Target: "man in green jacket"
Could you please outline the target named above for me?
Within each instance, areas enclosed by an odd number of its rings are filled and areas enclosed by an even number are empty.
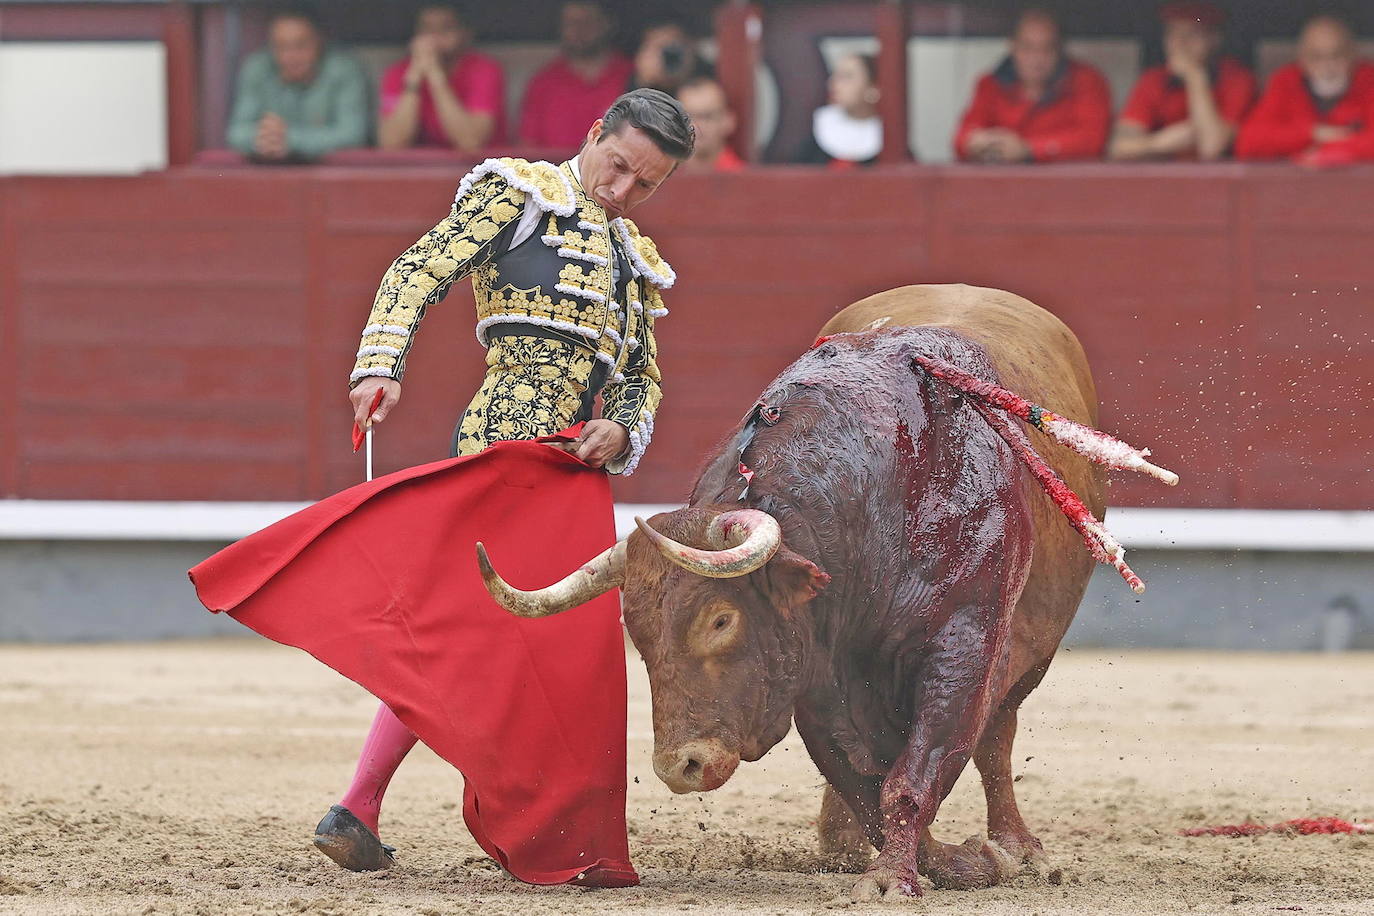
[[[363,146],[367,144],[370,101],[366,78],[360,65],[349,55],[327,47],[318,18],[309,7],[286,7],[273,14],[268,26],[268,47],[246,58],[239,72],[235,102],[228,128],[228,142],[233,148],[257,160],[269,162],[301,161],[316,158],[337,149]]]

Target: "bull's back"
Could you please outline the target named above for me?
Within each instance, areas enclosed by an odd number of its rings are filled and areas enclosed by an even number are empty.
[[[1097,425],[1097,398],[1086,356],[1076,337],[1058,318],[1023,297],[997,289],[951,284],[905,286],[862,299],[839,312],[820,330],[822,335],[860,331],[883,326],[928,326],[952,330],[981,345],[988,352],[1004,386],[1051,411],[1089,425]],[[1051,657],[1073,618],[1094,565],[1080,537],[1027,475],[1026,485],[1035,519],[1035,555],[1014,625],[1011,679],[1013,683]],[[1030,431],[1032,443],[1099,518],[1104,510],[1105,472],[1099,467],[1042,435]]]
[[[932,326],[953,330],[980,344],[989,353],[1005,385],[1030,400],[1079,421],[1095,426],[1097,410],[1095,390],[1085,355],[1076,337],[1057,317],[1024,298],[1005,291],[959,284],[905,286],[865,298],[840,311],[822,328],[822,335],[863,330],[876,325]]]

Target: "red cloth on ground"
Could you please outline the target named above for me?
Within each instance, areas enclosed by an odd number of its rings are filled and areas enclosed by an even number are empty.
[[[495,59],[476,51],[467,51],[453,64],[448,73],[448,83],[457,99],[466,109],[491,115],[494,120],[493,130],[486,146],[496,146],[506,142],[506,132],[504,74],[500,65]],[[444,130],[427,81],[420,81],[420,127],[414,146],[448,148],[453,146]],[[411,59],[407,57],[387,68],[380,81],[379,92],[380,114],[384,118],[393,111],[404,93],[405,77]]]
[[[581,144],[593,122],[601,118],[616,98],[624,92],[634,65],[628,57],[613,53],[595,80],[587,83],[564,57],[559,57],[537,73],[528,84],[522,105],[519,129],[520,142],[531,145],[575,149]]]
[[[1031,147],[1033,160],[1041,162],[1099,158],[1108,138],[1111,115],[1111,101],[1107,81],[1097,69],[1076,61],[1067,61],[1063,75],[1054,84],[1044,99],[1034,103],[1025,97],[1021,85],[1005,78],[1011,69],[1005,64],[996,72],[985,75],[978,82],[973,100],[964,115],[955,139],[955,151],[961,159],[969,160],[968,137],[974,130],[995,127],[1012,129]]]
[[[1347,93],[1326,112],[1321,112],[1309,92],[1302,69],[1295,63],[1284,66],[1273,74],[1259,102],[1238,133],[1235,150],[1238,159],[1279,159],[1312,156],[1332,162],[1374,161],[1374,64],[1362,62],[1356,65]],[[1318,124],[1348,126],[1354,131],[1349,137],[1319,145],[1313,142],[1313,130]]]
[[[609,546],[616,540],[607,475],[550,446],[524,441],[497,443],[479,455],[449,459],[393,473],[327,498],[215,554],[189,572],[200,599],[210,611],[225,612],[263,636],[303,649],[372,692],[431,748],[466,777],[464,818],[481,847],[520,880],[540,884],[565,883],[595,868],[586,883],[617,887],[639,883],[629,858],[625,821],[625,661],[618,595],[615,591],[556,617],[527,621],[510,615],[489,599],[478,572],[474,543],[482,539],[498,569],[518,588],[548,586]]]
[[[1187,120],[1189,114],[1187,89],[1170,71],[1167,66],[1160,65],[1145,71],[1138,80],[1120,114],[1120,119],[1130,121],[1151,132]],[[1239,125],[1252,104],[1256,94],[1256,80],[1251,71],[1234,58],[1223,57],[1217,61],[1211,87],[1213,99],[1222,118],[1233,125]]]

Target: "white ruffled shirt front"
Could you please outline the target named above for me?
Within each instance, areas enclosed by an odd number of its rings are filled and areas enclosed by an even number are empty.
[[[517,246],[535,234],[541,225],[542,219],[546,214],[537,207],[526,206],[513,232],[510,247]],[[576,180],[581,184],[579,157],[575,156],[567,162]],[[618,288],[619,282],[619,258],[611,258],[613,288]]]
[[[881,150],[883,141],[881,119],[877,116],[861,119],[851,117],[838,105],[830,104],[818,108],[813,114],[813,135],[820,149],[834,159],[856,162],[864,162],[876,157]]]

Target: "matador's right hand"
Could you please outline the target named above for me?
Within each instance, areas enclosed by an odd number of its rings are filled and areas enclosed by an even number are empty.
[[[365,428],[371,424],[380,423],[398,402],[401,394],[401,383],[394,379],[378,377],[371,377],[361,380],[351,391],[349,397],[354,409],[354,420],[359,428]],[[368,410],[378,390],[384,391],[382,399],[369,419]]]

